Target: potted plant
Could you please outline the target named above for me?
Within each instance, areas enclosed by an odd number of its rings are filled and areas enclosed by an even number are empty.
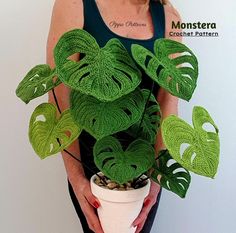
[[[75,159],[81,162],[66,149],[80,134],[84,130],[97,139],[93,149],[94,162],[101,172],[91,177],[91,188],[94,195],[98,197],[101,203],[98,214],[105,233],[121,232],[125,233],[136,231],[131,225],[141,210],[144,198],[148,195],[151,179],[166,189],[184,198],[190,184],[190,170],[197,174],[213,178],[216,174],[219,161],[219,142],[218,129],[207,110],[199,106],[194,106],[192,118],[193,127],[175,115],[171,115],[162,121],[160,107],[152,92],[155,81],[173,95],[188,101],[190,100],[196,87],[198,75],[198,64],[196,56],[188,47],[181,43],[167,39],[157,39],[154,44],[154,53],[139,45],[133,44],[131,48],[132,58],[119,40],[114,38],[108,41],[104,47],[100,48],[95,39],[86,31],[82,29],[74,29],[63,34],[54,48],[55,69],[51,69],[47,64],[37,65],[28,72],[16,89],[16,95],[26,103],[53,90],[56,105],[49,103],[42,103],[35,109],[31,117],[29,127],[29,140],[37,155],[42,159],[64,150]],[[54,91],[55,87],[63,83],[71,88],[70,108],[58,115],[56,110],[60,111]],[[142,78],[140,73],[142,68],[154,82],[151,90],[139,88]],[[157,134],[161,128],[165,149],[155,155],[154,146]],[[67,58],[76,52],[84,55],[78,63]],[[118,136],[121,131],[131,140],[120,140]],[[214,131],[202,127],[207,123],[214,127]],[[109,218],[111,212],[112,220]],[[177,54],[175,58],[171,56]],[[111,221],[116,221],[112,225]]]

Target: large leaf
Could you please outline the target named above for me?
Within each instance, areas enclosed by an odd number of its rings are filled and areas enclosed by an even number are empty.
[[[155,97],[151,92],[150,98],[149,99],[150,90],[144,89],[143,88],[142,93],[143,95],[146,103],[148,99],[149,98],[142,121],[141,123],[141,119],[127,130],[127,133],[134,137],[138,137],[148,141],[153,144],[155,144],[156,140],[156,135],[160,127],[161,113],[160,107]]]
[[[149,173],[152,179],[166,189],[175,193],[181,197],[182,198],[184,198],[189,187],[191,181],[191,177],[189,172],[173,159],[169,153],[168,150],[161,150],[158,155],[159,159],[158,160],[159,164],[157,167],[156,161],[154,164],[152,168]]]
[[[91,95],[103,101],[112,101],[134,90],[141,83],[141,73],[137,68],[133,60],[125,48],[119,40],[115,38],[110,39],[103,48],[100,48],[95,39],[86,31],[82,29],[74,29],[64,34],[58,42],[54,50],[54,54],[57,71],[62,82],[74,89],[75,89],[85,94]],[[84,57],[78,62],[69,60],[68,57],[75,53],[83,53]]]
[[[134,43],[131,47],[132,54],[137,63],[143,68],[148,75],[162,87],[169,91],[173,95],[177,96],[185,100],[190,100],[195,89],[198,75],[198,62],[196,57],[192,51],[188,47],[181,43],[168,39],[156,39],[154,45],[154,54],[142,46]],[[173,58],[173,55],[177,55],[177,57]]]
[[[23,101],[27,104],[28,103],[33,99],[43,95],[53,88],[60,84],[61,82],[58,78],[54,83],[53,79],[56,74],[55,69],[51,70],[50,66],[46,64],[42,64],[34,67],[28,72],[24,78],[19,84],[16,90],[16,95]]]
[[[72,118],[69,110],[64,111],[58,120],[56,116],[57,112],[56,107],[52,104],[47,103],[43,103],[36,108],[33,113],[30,120],[29,131],[29,138],[32,145],[35,151],[39,156],[42,159],[46,158],[47,156],[55,154],[69,146],[75,139],[77,139],[81,132],[81,130],[74,122]]]
[[[162,134],[164,142],[172,157],[185,168],[196,173],[197,174],[213,178],[217,171],[219,161],[220,141],[219,143],[218,129],[208,112],[204,108],[199,106],[195,106],[193,110],[192,120],[194,128],[181,119],[174,115],[171,115],[164,119],[162,125]],[[205,124],[212,127],[215,130],[206,129],[202,127],[206,125]]]
[[[71,91],[71,107],[72,115],[76,123],[92,135],[97,139],[107,136],[126,129],[139,120],[144,110],[145,102],[141,91],[138,87],[137,89],[129,94],[118,99],[114,101],[108,102],[103,102],[99,100],[94,97],[83,94],[77,91]]]
[[[121,184],[133,179],[143,173],[147,171],[151,167],[154,162],[155,158],[155,151],[152,145],[146,141],[141,139],[137,139],[130,144],[124,152],[123,148],[117,138],[110,136],[109,136],[97,141],[94,146],[93,150],[94,160],[96,165],[106,176],[115,181]]]

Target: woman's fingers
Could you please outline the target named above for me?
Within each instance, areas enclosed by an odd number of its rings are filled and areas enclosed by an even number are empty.
[[[140,230],[142,230],[146,220],[144,221],[138,225],[137,226],[135,233],[138,233],[142,231]]]
[[[98,199],[90,192],[92,191],[87,191],[84,193],[85,197],[90,204],[91,205],[95,208],[96,208],[96,209],[100,207],[100,203]]]
[[[136,226],[140,225],[140,223],[144,222],[146,219],[148,215],[149,211],[148,212],[148,207],[146,207],[144,206],[141,211],[137,218],[135,220],[132,225],[135,227]]]
[[[136,225],[137,227],[135,233],[139,233],[142,229],[144,225],[148,215],[151,209],[154,204],[154,197],[153,199],[151,195],[148,195],[145,199],[143,206],[143,207],[140,213],[133,223],[132,225],[135,227]]]
[[[132,225],[135,227],[136,225],[137,227],[136,232],[134,233],[137,233],[141,231],[144,225],[148,215],[152,207],[156,202],[158,193],[160,192],[160,185],[156,183],[153,181],[151,181],[151,185],[149,195],[145,198],[144,202],[143,207],[139,215],[135,220]]]
[[[85,196],[83,201],[81,201],[81,207],[83,211],[87,221],[90,229],[97,233],[104,233],[100,224],[100,222],[93,206],[87,201],[86,197]]]
[[[79,184],[75,184],[74,187],[76,195],[82,210],[86,218],[89,228],[93,231],[97,233],[104,233],[101,226],[96,212],[95,209],[99,208],[100,204],[99,200],[92,194],[91,190],[90,183],[87,179],[83,179]]]
[[[88,209],[91,209],[87,212],[86,217],[86,218],[90,228],[91,229],[95,232],[98,233],[104,233],[101,226],[98,218],[96,214],[95,213],[94,209],[92,206],[88,207]]]
[[[144,225],[148,215],[148,211],[145,210],[141,212],[137,219],[136,219],[134,224],[132,225],[137,226],[135,233],[139,233],[142,229]]]

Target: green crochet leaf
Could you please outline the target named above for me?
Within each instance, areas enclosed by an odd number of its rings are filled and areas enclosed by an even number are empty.
[[[39,156],[42,160],[48,156],[55,154],[64,149],[68,147],[73,141],[77,139],[81,132],[81,130],[74,122],[72,118],[69,110],[64,111],[58,120],[56,116],[57,111],[55,105],[48,103],[44,103],[35,108],[30,120],[29,131],[29,138],[32,145],[35,151]],[[57,139],[59,139],[61,145],[60,146]]]
[[[49,65],[45,64],[41,64],[34,67],[28,72],[24,78],[19,84],[16,90],[16,95],[23,101],[27,104],[28,103],[33,99],[43,95],[53,88],[60,84],[61,82],[58,78],[54,83],[53,79],[56,75],[55,69],[52,70]]]
[[[145,107],[145,102],[141,91],[138,87],[137,89],[129,94],[122,97],[114,101],[108,102],[103,102],[95,98],[95,97],[84,94],[77,91],[72,91],[70,100],[71,104],[71,111],[75,122],[84,129],[97,139],[100,139],[104,137],[126,129],[139,120]]]
[[[141,73],[125,48],[117,38],[110,39],[103,48],[100,48],[95,39],[86,31],[82,29],[74,29],[64,34],[58,42],[54,50],[54,54],[58,75],[62,82],[74,89],[86,94],[91,95],[103,101],[112,101],[134,90],[141,83]],[[69,60],[68,57],[75,53],[83,53],[84,57],[78,62]]]
[[[173,159],[169,153],[168,150],[162,150],[161,152],[160,150],[158,157],[159,164],[157,167],[156,161],[150,171],[151,180],[152,179],[153,180],[166,189],[175,193],[182,198],[184,198],[189,187],[191,181],[191,177],[189,172]]]
[[[154,95],[151,93],[149,100],[142,122],[140,126],[141,119],[127,130],[127,133],[134,137],[138,137],[145,140],[149,141],[152,145],[156,143],[156,135],[158,131],[160,126],[161,116],[161,112],[160,107]],[[146,89],[143,89],[142,92],[143,95],[145,100],[145,104],[148,99],[150,91]]]
[[[171,115],[164,119],[162,125],[162,135],[164,142],[172,157],[185,168],[197,174],[213,178],[217,171],[219,161],[220,141],[219,143],[218,129],[208,112],[204,108],[199,106],[195,106],[193,110],[192,120],[194,128],[181,119],[174,115]],[[215,129],[212,131],[202,128],[205,124],[209,125]]]
[[[173,95],[189,101],[190,100],[195,89],[198,75],[198,62],[196,57],[192,51],[188,47],[181,43],[168,39],[156,39],[154,45],[154,54],[142,46],[134,43],[131,47],[132,54],[137,63],[143,68],[148,75],[162,87],[168,91]],[[179,54],[175,59],[170,57],[175,54]]]
[[[154,162],[155,158],[155,151],[151,144],[141,139],[137,139],[130,144],[124,152],[120,143],[116,138],[111,136],[107,136],[96,142],[93,149],[94,160],[96,165],[106,176],[120,184],[122,184],[137,177],[148,170]]]

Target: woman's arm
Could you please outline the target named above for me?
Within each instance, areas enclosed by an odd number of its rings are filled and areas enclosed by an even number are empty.
[[[157,100],[160,105],[161,110],[162,114],[162,122],[168,115],[173,114],[178,115],[178,97],[176,97],[172,95],[164,89],[160,87],[160,88],[157,94]],[[177,32],[181,32],[181,29],[172,29],[171,26],[172,25],[172,21],[176,22],[180,21],[181,23],[181,18],[177,10],[168,2],[164,7],[165,11],[166,18],[166,25],[165,38],[168,38],[175,41],[182,42],[182,37],[170,37],[170,35],[169,35],[171,31]],[[157,136],[157,140],[155,145],[156,155],[158,155],[158,153],[161,149],[165,149],[165,146],[162,139],[161,130],[160,130]],[[176,56],[172,56],[173,58]]]
[[[145,198],[144,203],[142,210],[139,215],[133,223],[133,226],[137,226],[136,232],[134,233],[139,233],[142,229],[144,225],[148,215],[152,207],[156,202],[158,193],[159,193],[160,189],[160,185],[153,181],[151,181],[151,185],[149,195]],[[161,121],[169,115],[172,114],[178,115],[178,98],[172,95],[164,89],[160,87],[157,94],[157,100],[160,105],[160,108],[162,113],[162,117]],[[166,29],[165,34],[165,38],[167,38],[181,42],[183,38],[179,37],[169,37],[169,32],[172,31],[178,32],[179,30],[171,28],[172,21],[181,21],[180,15],[179,14],[173,6],[169,3],[166,3],[168,4],[164,5],[166,25],[165,28]],[[165,149],[165,146],[162,139],[161,131],[160,129],[157,135],[155,147],[157,157],[158,153],[161,149]]]
[[[49,64],[51,68],[54,68],[55,66],[53,54],[53,50],[55,46],[62,34],[76,27],[79,28],[83,28],[83,21],[82,14],[79,14],[81,10],[81,5],[80,7],[78,3],[81,1],[75,1],[75,4],[72,4],[73,1],[56,0],[54,4],[52,14],[50,27],[48,36],[46,54],[46,60],[47,64]],[[82,166],[75,160],[69,156],[64,152],[62,152],[64,162],[68,177],[71,183],[76,183],[77,178],[84,175]],[[63,84],[61,84],[55,88],[55,92],[61,111],[63,111],[69,107],[69,99],[70,89]],[[76,141],[67,149],[72,153],[78,157],[80,152],[79,145],[78,141]],[[49,97],[48,101],[55,104],[55,100],[51,91],[49,93]],[[75,54],[71,56],[71,60],[79,60],[79,54]]]
[[[47,44],[46,59],[51,68],[55,67],[53,52],[53,50],[60,37],[66,32],[75,28],[83,28],[83,4],[82,0],[56,0],[54,4],[52,14],[50,27],[48,37]],[[65,152],[62,152],[62,155],[68,178],[71,184],[85,216],[89,226],[91,230],[99,233],[103,233],[100,223],[94,210],[94,206],[97,209],[100,204],[96,197],[92,195],[89,182],[85,176],[83,168],[81,164]],[[61,112],[70,107],[69,101],[70,89],[63,84],[61,84],[55,88],[55,92]],[[80,158],[80,153],[79,142],[80,141],[76,140],[66,149],[71,153],[78,158]],[[49,92],[49,97],[48,101],[55,104],[55,101],[52,92]],[[79,55],[78,53],[71,56],[70,59],[75,61],[79,61]]]

